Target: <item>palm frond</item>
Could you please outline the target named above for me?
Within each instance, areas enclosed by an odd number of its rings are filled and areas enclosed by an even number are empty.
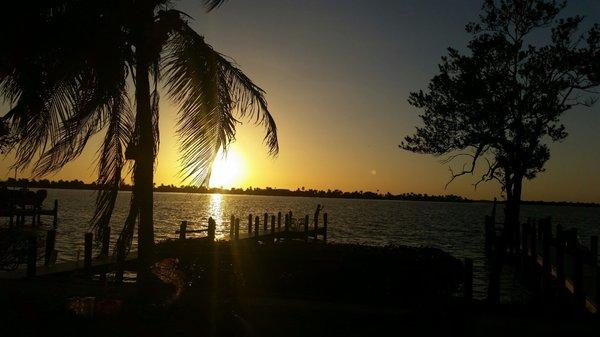
[[[208,45],[203,38],[186,25],[182,25],[180,30],[176,31],[169,41],[163,63],[168,94],[179,105],[178,124],[178,132],[181,142],[180,146],[182,165],[181,174],[184,180],[191,179],[197,183],[206,183],[210,173],[210,168],[219,149],[227,150],[230,143],[235,140],[237,118],[247,118],[265,127],[266,133],[264,140],[271,155],[278,154],[278,146],[276,125],[268,109],[263,90],[256,85],[239,69],[231,61]]]
[[[219,7],[224,4],[227,0],[202,0],[203,4],[207,11],[208,12],[209,12]]]
[[[122,180],[122,173],[125,162],[124,154],[124,150],[131,139],[134,127],[133,116],[125,89],[121,96],[114,99],[111,104],[109,125],[100,151],[99,162],[99,170],[97,184],[100,188],[97,195],[96,202],[96,208],[91,223],[91,227],[96,231],[96,237],[98,242],[103,242],[104,236],[106,232],[104,230],[109,224],[117,196]]]

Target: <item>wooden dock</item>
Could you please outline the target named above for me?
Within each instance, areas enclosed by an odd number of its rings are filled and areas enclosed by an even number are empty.
[[[18,279],[36,277],[46,277],[73,274],[80,274],[84,276],[91,276],[117,270],[121,273],[125,270],[134,269],[137,258],[137,252],[130,252],[124,261],[118,261],[117,254],[108,255],[108,244],[104,245],[100,256],[92,257],[93,233],[86,233],[84,237],[84,257],[82,261],[72,261],[56,263],[52,263],[48,255],[53,253],[56,231],[52,229],[47,231],[44,264],[40,266],[40,262],[36,238],[29,240],[27,264],[22,268],[10,271],[0,271],[0,279]],[[293,240],[301,240],[307,242],[327,242],[327,232],[328,220],[327,213],[323,213],[323,224],[319,227],[319,208],[310,224],[308,214],[300,221],[294,221],[291,211],[286,214],[282,225],[282,212],[275,215],[264,214],[262,224],[260,217],[249,215],[245,231],[240,233],[240,219],[232,215],[229,225],[229,233],[218,240],[230,241],[234,244],[239,241],[261,244],[273,244]],[[174,234],[178,235],[177,240],[189,240],[189,234],[200,234],[204,235],[192,239],[202,239],[212,242],[216,240],[216,221],[209,217],[207,224],[199,224],[188,221],[182,221],[179,229]]]
[[[514,232],[514,243],[509,247],[504,247],[508,256],[517,263],[517,269],[522,276],[534,274],[541,276],[541,282],[537,283],[538,291],[547,296],[556,296],[569,299],[578,307],[594,314],[600,314],[600,268],[598,264],[598,236],[591,236],[589,248],[579,242],[576,228],[564,230],[561,225],[557,225],[555,234],[552,232],[551,218],[535,219],[530,218],[526,223],[522,223]],[[485,222],[486,253],[490,256],[499,248],[498,243],[500,239],[494,217],[486,215]]]

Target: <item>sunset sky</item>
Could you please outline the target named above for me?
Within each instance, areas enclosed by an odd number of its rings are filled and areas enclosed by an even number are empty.
[[[233,58],[251,79],[266,91],[270,109],[279,127],[280,155],[271,159],[262,143],[263,129],[248,123],[241,125],[228,163],[218,163],[227,176],[219,179],[244,187],[316,188],[320,189],[367,190],[396,193],[411,192],[434,194],[454,193],[473,198],[492,198],[501,195],[497,184],[480,185],[475,191],[472,184],[477,178],[468,176],[456,181],[444,190],[449,177],[448,166],[440,163],[440,158],[409,153],[397,148],[403,137],[412,132],[419,122],[418,111],[406,103],[409,93],[426,87],[447,47],[464,48],[470,36],[464,30],[464,25],[478,16],[481,0],[332,1],[258,0],[252,1],[230,0],[221,8],[205,15],[198,1],[181,1],[181,8],[196,20],[191,24],[217,50]],[[524,199],[561,200],[600,202],[600,104],[590,108],[569,111],[563,118],[570,135],[565,142],[551,145],[552,157],[546,166],[547,171],[525,186]],[[175,133],[175,109],[163,94],[160,115],[161,141],[155,183],[179,185],[177,139]],[[95,160],[101,137],[96,136],[81,157],[49,179],[79,179],[89,182],[95,180]],[[578,0],[571,2],[566,13],[587,15],[586,23],[600,22],[600,0]],[[8,170],[11,160],[9,155],[0,164],[0,176],[5,178],[15,174]],[[24,171],[18,177],[29,177]],[[2,114],[9,108],[3,105]]]

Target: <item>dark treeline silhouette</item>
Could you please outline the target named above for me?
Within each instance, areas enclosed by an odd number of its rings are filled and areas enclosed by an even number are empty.
[[[154,192],[179,193],[212,193],[242,195],[289,196],[358,199],[396,200],[417,201],[462,202],[492,202],[488,200],[475,200],[452,194],[444,195],[429,195],[425,193],[411,193],[392,194],[388,192],[384,194],[368,191],[355,191],[349,192],[336,189],[323,190],[299,188],[295,190],[268,187],[264,188],[253,187],[243,188],[211,188],[202,186],[186,185],[176,186],[172,184],[168,185],[162,184],[154,187]],[[0,186],[23,188],[47,188],[95,190],[101,187],[94,182],[88,184],[78,179],[67,181],[63,180],[53,181],[47,179],[35,180],[10,178],[5,181],[0,182]],[[523,204],[538,205],[592,207],[600,207],[600,203],[559,201],[523,201]],[[132,185],[122,183],[120,187],[121,191],[132,191]]]
[[[395,200],[434,201],[459,202],[472,202],[473,200],[456,195],[431,195],[419,193],[404,193],[395,195],[388,192],[384,194],[368,191],[358,191],[348,192],[337,189],[333,190],[323,190],[299,188],[295,190],[268,187],[264,188],[251,187],[245,188],[233,188],[229,189],[223,188],[211,188],[202,186],[188,185],[176,186],[172,184],[168,185],[162,184],[154,187],[155,192],[203,193],[212,193],[246,195],[285,196],[320,197],[329,198],[370,199]],[[6,181],[0,182],[0,186],[24,188],[52,188],[71,189],[96,190],[101,187],[94,182],[92,183],[86,183],[77,179],[69,181],[62,180],[54,181],[46,179],[37,180],[24,178],[20,179],[9,178]],[[119,190],[128,191],[132,190],[132,185],[122,183]]]

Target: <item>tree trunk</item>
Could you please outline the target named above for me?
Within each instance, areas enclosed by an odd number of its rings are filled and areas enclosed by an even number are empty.
[[[136,164],[134,172],[134,187],[139,207],[138,248],[138,255],[139,265],[138,276],[139,280],[144,279],[144,275],[149,271],[149,265],[152,261],[154,242],[153,215],[153,176],[154,154],[154,137],[152,125],[152,114],[150,100],[149,67],[149,63],[144,55],[143,48],[138,47],[136,50],[136,76],[135,80],[136,118],[138,133],[136,157]]]

